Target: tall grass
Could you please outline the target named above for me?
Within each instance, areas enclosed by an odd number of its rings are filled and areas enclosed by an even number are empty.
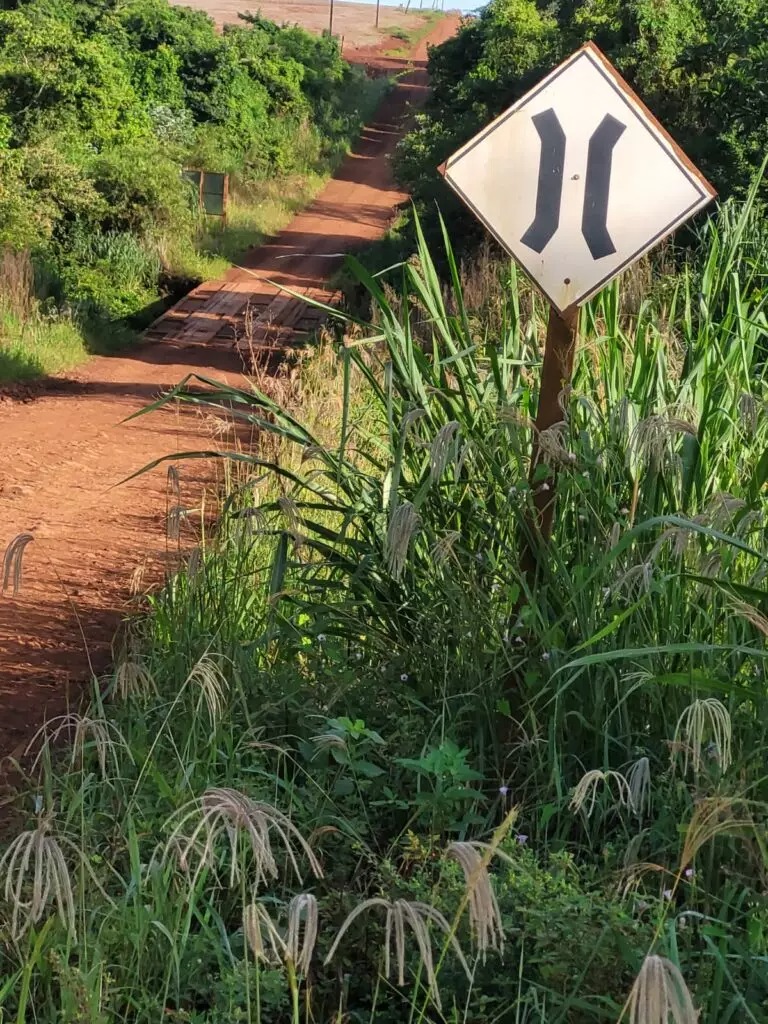
[[[79,325],[69,313],[43,308],[36,298],[35,274],[29,255],[6,249],[0,255],[0,383],[29,380],[68,368],[83,360],[87,353],[87,344]]]
[[[621,281],[586,307],[573,386],[561,396],[563,420],[538,440],[559,480],[555,530],[532,578],[519,564],[533,504],[528,472],[546,313],[541,302],[510,265],[487,261],[462,273],[446,243],[449,281],[441,281],[422,237],[396,288],[357,270],[373,298],[375,327],[345,322],[343,339],[240,390],[209,381],[187,380],[167,400],[197,404],[212,420],[212,443],[230,468],[217,528],[201,522],[199,552],[149,604],[149,615],[133,628],[127,656],[89,711],[79,746],[65,773],[50,744],[29,754],[31,792],[19,800],[67,859],[75,928],[64,927],[16,860],[6,913],[9,924],[35,915],[21,936],[5,941],[6,971],[0,1002],[18,1020],[55,1020],[76,1005],[93,1020],[293,1020],[594,1022],[698,1010],[705,1024],[765,1020],[765,911],[766,589],[766,230],[754,196],[743,206],[726,205],[704,229],[697,254],[639,301],[634,286],[625,309]]]

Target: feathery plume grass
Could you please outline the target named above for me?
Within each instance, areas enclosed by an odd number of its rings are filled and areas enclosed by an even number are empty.
[[[459,864],[463,873],[469,897],[468,905],[471,929],[477,945],[478,952],[485,958],[488,949],[492,948],[502,953],[504,944],[502,923],[500,911],[486,864],[475,845],[469,842],[456,841],[450,844],[446,851],[446,856]]]
[[[146,700],[157,694],[157,686],[153,677],[147,668],[138,659],[126,658],[117,664],[114,674],[114,689],[118,696],[123,700],[131,699]]]
[[[318,906],[316,897],[308,892],[293,896],[288,909],[288,928],[286,938],[287,956],[295,966],[298,972],[304,975],[308,973],[316,944],[319,924]]]
[[[3,577],[2,592],[6,593],[12,583],[12,592],[15,597],[21,591],[22,581],[23,557],[26,546],[34,540],[32,533],[22,533],[14,537],[6,549],[3,560]]]
[[[722,773],[726,772],[732,761],[731,749],[732,729],[730,715],[722,703],[715,698],[696,699],[681,714],[676,726],[672,743],[673,759],[678,752],[682,753],[684,775],[691,766],[695,775],[699,774],[704,766],[704,756],[707,751],[711,759],[718,761]]]
[[[455,420],[447,423],[439,429],[430,446],[430,473],[433,480],[438,480],[443,474],[447,465],[454,439],[459,428],[459,423]]]
[[[347,930],[358,917],[370,909],[383,908],[386,913],[384,948],[384,976],[389,979],[391,972],[392,948],[393,944],[397,969],[397,982],[400,987],[405,986],[406,929],[410,930],[416,942],[422,966],[426,976],[428,989],[433,1002],[439,1009],[441,1005],[435,970],[429,926],[434,925],[445,935],[467,975],[471,977],[467,963],[450,925],[442,913],[428,903],[398,899],[391,902],[385,898],[375,897],[364,901],[352,910],[340,927],[325,961],[326,965],[332,961]]]
[[[252,952],[257,959],[279,963],[292,967],[300,974],[306,975],[309,971],[317,940],[319,917],[317,899],[312,893],[303,893],[295,895],[289,904],[287,931],[283,934],[270,916],[265,906],[258,902],[253,902],[244,908],[243,917],[244,933]],[[265,932],[271,952],[268,956],[264,940]]]
[[[87,744],[92,741],[102,776],[107,778],[107,761],[109,760],[115,775],[119,774],[119,766],[118,747],[133,764],[134,760],[123,734],[115,724],[104,719],[93,718],[75,713],[70,713],[52,719],[37,730],[25,749],[25,755],[29,755],[42,738],[42,743],[32,765],[32,772],[36,769],[47,750],[64,738],[71,747],[70,766],[74,767],[77,760],[84,758]]]
[[[746,621],[765,637],[768,637],[768,619],[763,615],[752,605],[746,602],[734,599],[730,602],[736,614]]]
[[[680,413],[671,412],[662,414],[652,414],[638,422],[630,438],[629,450],[639,462],[649,464],[653,470],[658,470],[667,456],[672,456],[675,439],[681,434],[696,435],[696,426],[687,419],[682,419]],[[691,410],[681,410],[682,414],[687,414],[693,419]]]
[[[570,451],[566,443],[568,424],[563,420],[539,432],[537,439],[540,454],[545,465],[563,467],[572,466],[576,459],[575,454]]]
[[[448,531],[433,544],[430,555],[431,559],[438,565],[444,565],[450,560],[458,561],[454,549],[461,536],[460,531]]]
[[[629,787],[629,803],[636,814],[641,817],[643,812],[650,807],[651,785],[649,758],[645,756],[640,758],[632,764],[626,776]]]
[[[699,850],[716,837],[722,835],[743,835],[754,829],[754,825],[750,817],[743,812],[744,801],[736,798],[715,796],[703,799],[696,806],[686,829],[679,869],[681,873],[692,863]]]
[[[298,534],[300,522],[297,503],[287,496],[282,496],[277,499],[277,504],[284,516],[289,530],[293,535]]]
[[[385,543],[385,556],[389,571],[395,579],[400,579],[405,567],[409,546],[414,535],[420,527],[420,518],[413,503],[406,501],[396,507],[392,514],[388,528]]]
[[[178,467],[169,464],[167,471],[167,490],[175,499],[175,505],[181,505],[181,496],[180,475]]]
[[[187,678],[185,686],[198,690],[198,696],[196,710],[198,714],[201,707],[205,704],[211,727],[216,728],[224,713],[225,703],[229,688],[227,681],[218,665],[210,655],[203,655],[193,667]]]
[[[181,521],[188,517],[188,511],[183,505],[174,505],[168,509],[166,525],[166,535],[168,540],[173,541],[180,541]]]
[[[174,852],[183,871],[189,871],[191,861],[196,858],[199,863],[191,878],[193,886],[205,866],[215,867],[214,849],[222,836],[229,847],[229,883],[232,887],[240,877],[240,848],[242,840],[249,847],[254,862],[255,888],[269,877],[278,878],[278,867],[272,847],[271,832],[276,834],[297,877],[302,878],[294,846],[303,852],[314,875],[322,878],[322,870],[314,853],[295,825],[277,808],[255,800],[234,789],[214,787],[206,790],[201,799],[192,801],[180,809],[176,814],[171,836],[164,850],[164,859]],[[189,837],[183,834],[186,827],[197,821]]]
[[[11,905],[11,932],[14,939],[19,939],[29,928],[41,920],[50,902],[55,903],[61,922],[71,936],[75,934],[75,912],[73,892],[68,868],[61,846],[55,837],[49,834],[49,821],[41,819],[36,828],[20,833],[11,843],[0,861],[0,877],[4,877],[3,893],[5,901]],[[31,893],[27,894],[31,883]]]
[[[603,771],[596,768],[587,772],[576,786],[569,805],[573,811],[577,812],[583,810],[587,804],[586,816],[590,817],[593,812],[597,797],[598,787],[602,785],[610,792],[610,783],[615,782],[617,789],[617,802],[619,806],[627,806],[632,807],[631,789],[627,778],[619,772],[611,770]]]
[[[644,960],[640,971],[634,983],[621,1017],[629,1013],[629,1024],[698,1024],[698,1015],[683,977],[678,968],[669,959],[656,955],[648,955]]]

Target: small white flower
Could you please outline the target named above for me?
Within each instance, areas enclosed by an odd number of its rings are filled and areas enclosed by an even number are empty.
[[[550,490],[550,485],[546,482],[541,485],[540,491],[547,492]]]
[[[629,514],[629,509],[625,507],[624,507],[619,510],[619,514],[625,516]]]
[[[326,640],[326,635],[321,633],[322,634],[318,634],[317,639],[319,643],[324,643]]]
[[[544,652],[541,657],[542,657],[542,660],[546,662],[550,659],[550,653],[548,652]]]
[[[589,477],[589,473],[588,471],[584,471],[582,474],[583,478],[588,479]]]
[[[573,464],[577,461],[577,457],[575,453],[571,452],[568,455],[568,461]]]
[[[503,785],[499,787],[499,791],[500,795],[505,796],[507,796],[509,792],[509,787],[505,786],[507,785]]]
[[[665,900],[669,901],[672,899],[673,895],[673,890],[669,889],[665,889],[663,892],[663,896]]]
[[[400,681],[403,682],[407,682],[409,678],[408,674],[403,672],[400,676]]]
[[[526,845],[529,837],[525,834],[516,834],[515,838],[518,844],[522,846]]]

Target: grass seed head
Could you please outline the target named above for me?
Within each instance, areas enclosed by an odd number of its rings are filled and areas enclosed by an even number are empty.
[[[690,866],[699,851],[712,840],[721,835],[745,836],[754,831],[754,823],[744,809],[744,801],[735,798],[716,796],[698,801],[687,827],[681,855],[680,873]]]
[[[22,573],[24,552],[28,544],[34,540],[32,533],[22,533],[15,536],[6,549],[3,560],[3,574],[2,593],[7,592],[12,582],[12,590],[14,597],[19,594],[22,584]]]
[[[169,465],[167,472],[167,492],[173,496],[177,505],[181,505],[181,497],[180,474],[178,468],[173,465]]]
[[[322,869],[310,846],[290,819],[275,807],[257,801],[234,789],[213,787],[207,790],[199,801],[195,800],[181,808],[172,824],[172,832],[164,852],[164,860],[173,854],[185,872],[190,871],[194,859],[199,863],[192,875],[193,886],[205,866],[214,866],[214,850],[222,837],[228,845],[230,863],[229,882],[232,887],[241,876],[241,842],[245,842],[252,855],[256,888],[268,877],[278,877],[278,868],[273,849],[272,834],[276,835],[297,877],[301,879],[296,850],[303,852],[314,875],[322,878]],[[186,827],[196,821],[191,836],[184,835]]]
[[[632,764],[626,776],[630,791],[629,804],[639,818],[650,807],[651,787],[650,765],[648,757],[643,756]]]
[[[645,959],[631,990],[625,1009],[629,1014],[629,1024],[698,1024],[698,1014],[695,1009],[690,994],[680,971],[669,959],[655,955],[649,955]]]
[[[54,718],[40,728],[31,739],[25,750],[25,755],[29,755],[42,739],[40,748],[33,762],[32,771],[36,769],[46,751],[61,741],[66,741],[71,748],[70,764],[73,768],[77,760],[83,761],[88,742],[93,744],[102,777],[107,778],[107,762],[109,761],[116,776],[120,773],[120,751],[133,763],[133,757],[123,735],[115,724],[104,719],[90,717],[72,713]]]
[[[406,501],[396,507],[391,517],[385,542],[385,556],[390,573],[396,579],[400,579],[404,570],[411,540],[420,527],[420,518],[412,502]]]
[[[202,705],[205,704],[211,728],[216,728],[223,715],[229,689],[229,685],[220,668],[211,655],[204,655],[194,666],[188,676],[185,685],[194,690],[198,690],[197,708],[198,714]]]
[[[439,480],[442,476],[448,463],[455,437],[459,428],[459,422],[451,421],[439,429],[430,446],[430,472],[433,480]]]
[[[545,464],[555,467],[573,466],[574,459],[571,452],[566,443],[568,424],[563,420],[539,432],[538,437],[538,444],[541,455]]]
[[[317,899],[312,893],[301,893],[293,897],[288,907],[288,928],[286,938],[287,955],[296,968],[297,972],[306,976],[309,971],[316,944],[319,925],[319,916]]]
[[[598,769],[594,769],[589,771],[584,775],[575,788],[570,804],[571,809],[575,812],[582,811],[587,807],[586,812],[587,817],[591,816],[595,806],[598,788],[602,785],[610,793],[610,783],[615,782],[617,791],[615,802],[619,807],[632,807],[631,789],[627,778],[619,772],[611,770],[603,771]]]
[[[114,674],[114,685],[115,691],[121,700],[135,699],[144,701],[157,694],[157,687],[153,676],[140,660],[133,658],[126,658],[117,664]]]
[[[445,565],[449,560],[458,561],[454,548],[461,537],[460,531],[448,531],[435,542],[431,550],[431,558],[434,563],[441,566]]]
[[[703,769],[707,758],[718,763],[722,772],[726,772],[732,761],[731,747],[732,735],[732,726],[730,716],[724,705],[715,698],[695,699],[681,714],[676,726],[672,743],[673,761],[681,751],[683,763],[682,768],[684,776],[691,766],[696,777]]]
[[[49,822],[42,818],[35,829],[24,831],[11,842],[0,861],[0,877],[3,881],[4,900],[11,906],[11,934],[17,940],[32,926],[40,921],[50,903],[55,903],[62,924],[72,936],[75,932],[75,909],[72,885],[67,864],[61,847],[56,838],[49,834]]]
[[[397,982],[400,987],[405,986],[406,931],[410,931],[415,939],[430,995],[435,1005],[440,1008],[441,1004],[432,952],[432,942],[429,929],[431,924],[442,932],[453,949],[468,978],[470,973],[467,963],[450,925],[442,913],[432,906],[422,902],[399,899],[392,902],[382,898],[376,897],[364,901],[352,910],[340,927],[324,963],[330,963],[337,951],[343,936],[356,918],[370,909],[381,907],[386,913],[384,947],[384,972],[386,979],[390,977],[393,945],[397,970]]]
[[[503,929],[500,911],[486,864],[478,849],[472,843],[456,841],[449,845],[446,852],[447,857],[456,861],[462,869],[469,897],[469,910],[470,924],[477,946],[478,951],[484,958],[489,948],[496,949],[499,953],[503,953]]]

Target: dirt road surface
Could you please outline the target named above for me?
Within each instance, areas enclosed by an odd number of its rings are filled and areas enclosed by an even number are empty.
[[[126,418],[192,371],[238,383],[242,366],[231,340],[219,336],[227,317],[252,298],[275,309],[276,289],[265,281],[273,277],[298,290],[320,289],[342,253],[382,235],[403,197],[393,184],[388,157],[399,135],[408,107],[422,101],[426,87],[426,39],[414,54],[414,68],[389,95],[353,153],[311,207],[296,218],[276,240],[247,255],[250,272],[232,270],[224,280],[203,286],[202,294],[158,325],[153,335],[161,338],[116,357],[96,357],[77,372],[48,382],[33,401],[0,400],[0,554],[15,535],[29,531],[35,538],[25,551],[23,585],[18,596],[0,594],[0,756],[20,753],[43,719],[76,700],[92,671],[99,673],[109,666],[112,637],[129,609],[132,588],[161,583],[167,564],[166,512],[178,499],[167,495],[166,474],[162,468],[124,485],[119,482],[161,455],[199,448],[211,442],[209,428],[199,416],[187,410],[168,410],[124,424]],[[204,484],[206,468],[187,462],[181,466],[182,505],[194,509]],[[428,41],[438,43],[454,33],[459,19],[446,17],[431,30]]]

